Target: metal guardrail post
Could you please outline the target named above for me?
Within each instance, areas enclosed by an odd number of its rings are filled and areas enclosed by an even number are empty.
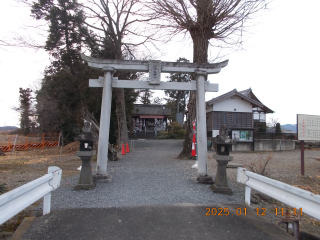
[[[50,166],[48,169],[48,174],[52,173],[53,175],[52,184],[51,186],[55,188],[54,189],[58,188],[60,185],[62,170],[59,168],[54,166]],[[51,192],[50,192],[44,196],[43,203],[43,215],[49,214],[50,213],[51,205]],[[61,172],[59,175],[59,170],[61,170]],[[50,185],[50,183],[48,184]]]
[[[51,192],[60,186],[60,184],[62,173],[61,169],[53,166],[48,168],[48,174],[21,186],[15,189],[0,196],[0,224],[1,224],[8,220],[35,202],[44,197],[43,215],[50,213],[51,201]]]
[[[245,186],[245,205],[246,203],[249,207],[251,204],[251,187]]]
[[[252,188],[266,195],[294,208],[299,209],[304,213],[309,215],[314,218],[320,220],[320,195],[317,195],[310,192],[270,178],[248,171],[244,168],[238,168],[237,173],[237,181],[246,185],[245,200],[246,204],[250,206],[251,188]]]

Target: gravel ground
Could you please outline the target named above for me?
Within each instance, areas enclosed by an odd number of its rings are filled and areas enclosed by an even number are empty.
[[[77,184],[79,179],[79,172],[75,170],[82,163],[74,154],[78,147],[78,143],[70,144],[63,149],[63,157],[59,157],[60,152],[59,148],[47,149],[34,151],[18,152],[13,156],[9,154],[0,157],[0,184],[5,183],[10,190],[44,175],[47,171],[47,167],[52,165],[59,166],[63,171],[63,177],[60,188],[52,192],[52,210],[59,209],[83,207],[84,208],[102,208],[128,206],[151,205],[198,204],[217,204],[222,203],[226,204],[235,203],[244,204],[244,185],[237,183],[236,178],[237,168],[227,169],[228,183],[234,194],[229,196],[213,193],[208,185],[197,184],[192,180],[198,176],[197,170],[190,167],[196,162],[192,160],[181,160],[176,158],[182,148],[183,140],[136,140],[134,144],[134,150],[125,156],[121,156],[119,161],[108,161],[108,173],[112,180],[98,180],[96,188],[89,191],[75,191],[74,188]],[[271,159],[266,168],[266,173],[268,177],[299,187],[320,195],[320,149],[305,150],[305,176],[300,176],[300,150],[274,152]],[[232,152],[233,162],[243,164],[249,170],[249,166],[262,164],[267,157],[268,153],[247,152]],[[275,208],[282,208],[286,209],[289,207],[260,194],[259,201],[250,207],[254,208],[267,208],[266,217],[274,224],[281,219],[273,213]],[[312,233],[320,237],[320,222],[303,214],[300,223],[301,229]],[[214,178],[217,170],[217,164],[213,156],[214,152],[208,151],[208,174]],[[42,203],[38,201],[27,209],[21,216],[41,215]],[[15,217],[12,221],[14,229],[17,221]],[[94,170],[96,162],[91,162]]]
[[[212,192],[209,185],[198,184],[193,181],[198,175],[197,170],[190,167],[196,162],[192,160],[181,160],[176,158],[182,148],[183,140],[151,140],[147,141],[137,140],[134,144],[134,151],[124,156],[120,156],[120,161],[108,161],[108,173],[112,180],[98,180],[96,188],[89,191],[75,191],[74,188],[80,176],[66,176],[62,181],[61,187],[52,193],[52,209],[75,208],[79,207],[90,208],[99,208],[146,205],[201,204],[230,204],[235,203],[244,204],[244,186],[236,181],[237,168],[227,168],[228,183],[233,192],[232,196],[223,195]],[[266,176],[305,189],[319,195],[320,187],[320,162],[313,158],[320,158],[320,151],[305,150],[305,176],[300,176],[300,150],[276,152],[270,154],[271,159],[266,168]],[[266,218],[275,224],[281,219],[275,213],[275,208],[291,209],[285,205],[258,193],[253,190],[253,195],[258,196],[258,202],[250,206],[253,208],[266,209]],[[249,171],[249,166],[260,167],[268,157],[268,153],[246,152],[232,152],[233,162],[243,164]],[[300,222],[300,228],[315,235],[320,236],[320,222],[304,214]],[[214,152],[208,151],[208,174],[214,178],[217,170],[217,164],[213,156]]]
[[[120,161],[108,161],[108,173],[112,181],[98,180],[96,188],[89,191],[78,191],[72,190],[77,183],[79,176],[73,176],[63,179],[60,187],[52,193],[52,209],[73,208],[79,207],[98,208],[128,206],[151,205],[195,204],[206,204],[223,203],[227,204],[244,202],[244,186],[236,183],[234,177],[230,182],[230,186],[235,195],[229,196],[218,194],[214,194],[211,190],[209,185],[196,184],[192,179],[197,176],[197,170],[190,168],[196,161],[175,159],[182,147],[183,140],[153,140],[149,141],[137,140],[134,144],[134,151],[126,155],[121,157]],[[235,172],[235,169],[229,170]]]

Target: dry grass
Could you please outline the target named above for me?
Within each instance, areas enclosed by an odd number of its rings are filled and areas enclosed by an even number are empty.
[[[81,166],[81,161],[75,154],[79,147],[79,142],[74,142],[62,148],[57,147],[51,148],[39,149],[23,151],[7,152],[5,156],[0,156],[0,195],[5,192],[9,191],[40,177],[46,174],[49,166],[58,166],[62,169],[63,173],[62,177],[64,178],[73,175],[79,174],[77,167]],[[24,217],[33,216],[38,216],[42,214],[41,212],[37,212],[34,210],[37,205],[42,204],[42,200],[38,201],[5,223],[0,226],[0,234],[6,232],[13,232],[20,224]]]
[[[78,173],[75,166],[81,165],[81,161],[79,159],[75,154],[79,147],[77,142],[68,145],[62,148],[62,149],[58,147],[50,148],[29,150],[25,151],[21,151],[7,152],[5,156],[0,156],[0,184],[6,183],[9,190],[11,190],[19,186],[20,186],[26,182],[31,181],[47,173],[48,166],[57,165],[63,170],[63,176]]]
[[[269,162],[272,160],[273,156],[273,151],[268,151],[270,152],[260,152],[256,154],[256,158],[248,165],[245,167],[247,167],[253,172],[262,175],[266,176],[270,175],[266,172],[266,168]],[[266,155],[268,156],[265,156]]]

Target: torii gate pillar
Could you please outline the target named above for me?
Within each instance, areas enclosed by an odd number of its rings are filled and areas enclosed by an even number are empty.
[[[110,118],[111,109],[112,95],[112,82],[113,74],[115,69],[110,67],[105,67],[101,69],[104,71],[103,88],[102,101],[100,121],[100,129],[98,147],[98,154],[96,172],[97,178],[107,176],[108,146],[109,140]]]
[[[205,92],[205,79],[207,75],[207,73],[208,72],[196,70],[195,72],[197,80],[196,83],[197,88],[196,93],[196,109],[197,127],[196,132],[197,130],[197,144],[198,166],[198,173],[203,176],[207,174],[207,139],[206,134],[207,136],[205,125],[206,127],[206,115]]]

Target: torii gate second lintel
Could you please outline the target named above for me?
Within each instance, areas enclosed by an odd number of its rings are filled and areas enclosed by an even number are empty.
[[[112,85],[112,88],[126,88],[143,89],[164,90],[178,90],[189,91],[196,90],[196,81],[192,81],[188,83],[176,82],[167,82],[161,81],[156,84],[152,83],[149,82],[151,81],[145,81],[123,80],[118,80],[118,78],[114,77],[113,77],[111,85]],[[89,79],[89,87],[103,87],[104,81],[104,77],[99,77],[99,79]],[[205,91],[212,92],[218,92],[219,88],[219,84],[210,83],[207,81],[205,81]]]
[[[97,79],[90,79],[89,84],[90,87],[103,87],[103,91],[101,111],[98,154],[97,163],[97,177],[102,177],[107,176],[108,144],[109,140],[109,134],[111,107],[112,88],[129,88],[144,89],[167,90],[196,90],[197,129],[198,161],[198,172],[201,177],[207,175],[207,152],[206,125],[205,91],[218,92],[218,84],[211,84],[205,81],[207,74],[216,74],[220,72],[223,67],[227,66],[228,60],[219,63],[211,64],[186,63],[176,62],[162,62],[158,60],[146,61],[135,61],[92,58],[81,54],[82,59],[87,61],[89,66],[96,69],[100,69],[104,71],[104,76]],[[160,82],[160,76],[161,72],[166,73],[196,73],[196,80],[189,83],[173,82]],[[114,70],[119,71],[149,72],[149,77],[150,81],[137,81],[119,80],[113,77]]]

